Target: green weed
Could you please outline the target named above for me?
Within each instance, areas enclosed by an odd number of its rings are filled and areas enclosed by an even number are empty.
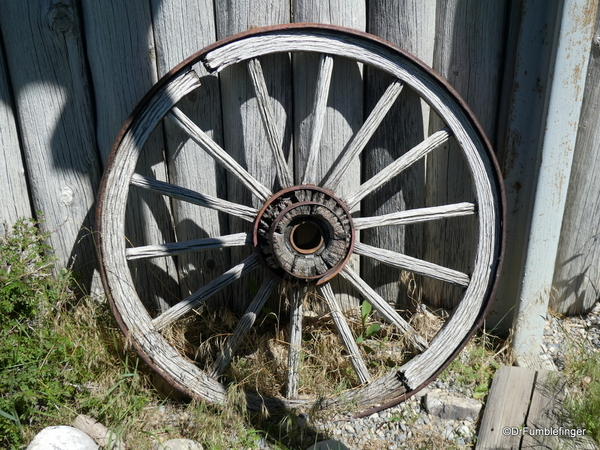
[[[563,404],[569,418],[575,427],[586,429],[586,435],[590,436],[600,445],[600,353],[587,349],[582,345],[571,343],[566,353],[564,372],[572,388],[571,395],[567,396]]]

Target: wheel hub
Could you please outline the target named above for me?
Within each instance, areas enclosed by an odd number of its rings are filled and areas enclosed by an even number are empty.
[[[304,185],[285,189],[277,193],[267,201],[257,216],[254,227],[254,244],[265,265],[281,278],[305,280],[321,284],[329,280],[343,268],[351,255],[354,243],[354,230],[350,213],[344,203],[331,192],[315,186]]]

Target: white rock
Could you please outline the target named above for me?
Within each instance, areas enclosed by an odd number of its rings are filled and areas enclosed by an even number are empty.
[[[467,417],[477,417],[482,409],[482,404],[476,400],[470,398],[458,397],[436,389],[429,392],[425,397],[425,408],[429,414],[445,420],[463,420]]]
[[[350,450],[345,445],[338,441],[334,440],[325,440],[327,441],[322,441],[315,444],[308,448],[307,450]]]
[[[160,444],[160,443],[155,444],[156,450],[203,450],[203,446],[195,441],[187,439],[171,439]]]
[[[93,439],[82,431],[76,428],[67,426],[52,426],[44,429],[36,435],[27,448],[27,450],[98,450],[98,446]]]

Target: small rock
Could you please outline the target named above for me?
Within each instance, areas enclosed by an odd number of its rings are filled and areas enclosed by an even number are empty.
[[[108,429],[103,425],[91,417],[84,415],[78,415],[73,424],[77,428],[85,433],[93,439],[99,446],[108,450],[124,450],[125,447],[123,442],[117,438],[117,434]]]
[[[338,441],[334,440],[325,440],[327,441],[322,441],[315,444],[308,448],[307,450],[350,450],[344,444]]]
[[[346,424],[348,425],[345,425],[344,429],[347,433],[351,434],[355,434],[356,432],[354,428],[350,424]]]
[[[457,427],[455,431],[456,434],[462,437],[467,436],[471,434],[470,430],[467,426],[463,425]]]
[[[195,441],[188,439],[172,439],[166,441],[162,443],[155,443],[155,450],[203,450],[203,446]]]
[[[93,439],[82,431],[76,428],[67,426],[52,426],[44,429],[36,435],[27,448],[27,450],[98,450],[98,446]]]
[[[442,419],[451,420],[463,420],[468,417],[477,417],[481,411],[482,405],[479,401],[473,399],[454,396],[440,390],[431,390],[425,397],[425,408],[429,414],[436,416]]]

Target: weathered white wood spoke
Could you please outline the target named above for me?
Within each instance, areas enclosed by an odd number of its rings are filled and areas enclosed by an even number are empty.
[[[217,237],[197,239],[171,243],[141,246],[126,249],[126,260],[146,259],[172,256],[185,253],[207,251],[207,250],[238,246],[251,245],[253,242],[251,233],[245,232]]]
[[[225,287],[261,265],[260,259],[255,252],[240,263],[213,280],[188,297],[180,301],[174,306],[154,319],[151,323],[157,331],[181,318],[216,293]]]
[[[257,98],[261,117],[274,160],[280,184],[282,188],[293,186],[293,178],[286,161],[283,151],[283,140],[279,131],[276,126],[275,115],[272,106],[262,67],[258,59],[250,59],[247,64]]]
[[[137,187],[155,192],[169,197],[230,214],[250,222],[254,221],[258,213],[257,209],[220,199],[206,194],[202,194],[189,189],[185,188],[137,174],[133,174],[130,184]]]
[[[294,398],[298,396],[299,373],[300,355],[301,351],[302,337],[303,301],[308,291],[306,286],[299,286],[289,285],[290,297],[290,332],[288,354],[288,367],[286,393],[286,398]]]
[[[439,220],[452,217],[456,217],[470,215],[474,214],[476,209],[475,204],[468,202],[451,204],[433,207],[419,208],[391,213],[378,216],[366,217],[362,217],[354,219],[354,227],[358,230],[384,226],[399,225],[406,225],[428,221]]]
[[[355,371],[361,383],[366,385],[370,380],[370,375],[362,357],[360,351],[347,322],[338,304],[334,293],[329,282],[319,288],[326,302],[335,325],[339,333],[345,347],[349,354],[350,360]]]
[[[262,184],[233,159],[230,155],[213,140],[177,107],[173,107],[167,115],[168,117],[184,131],[217,162],[227,170],[238,178],[242,184],[243,184],[262,201],[266,201],[272,194],[271,190]]]
[[[351,209],[361,200],[366,196],[377,189],[384,184],[392,179],[404,170],[449,140],[451,133],[450,128],[443,128],[430,136],[422,142],[401,156],[377,174],[364,183],[352,194],[348,197],[346,202],[349,209]]]
[[[421,352],[426,350],[428,346],[427,341],[416,332],[395,309],[378,294],[355,272],[349,266],[345,266],[340,274],[353,285],[363,297],[367,301],[391,324],[396,327],[399,331],[405,335],[407,339],[414,349]]]
[[[452,284],[464,287],[469,285],[470,279],[468,275],[459,271],[445,267],[426,261],[399,253],[392,251],[375,247],[362,243],[356,242],[354,249],[354,253],[374,259],[390,266],[410,271],[416,274],[427,276],[436,279]]]
[[[271,293],[280,281],[273,275],[270,275],[263,283],[261,287],[243,315],[232,334],[228,337],[211,370],[211,376],[215,377],[219,377],[224,371],[230,363],[233,357],[237,351],[244,337],[253,325],[257,317]]]
[[[335,190],[353,161],[363,150],[393,105],[403,89],[403,82],[396,78],[388,87],[371,112],[361,127],[344,150],[329,174],[324,177],[321,186],[327,189]]]
[[[301,184],[317,184],[316,176],[317,162],[325,119],[325,115],[333,67],[333,58],[331,55],[321,54],[319,64],[319,71],[316,86],[315,97],[312,114],[312,124],[309,148],[305,169]]]

